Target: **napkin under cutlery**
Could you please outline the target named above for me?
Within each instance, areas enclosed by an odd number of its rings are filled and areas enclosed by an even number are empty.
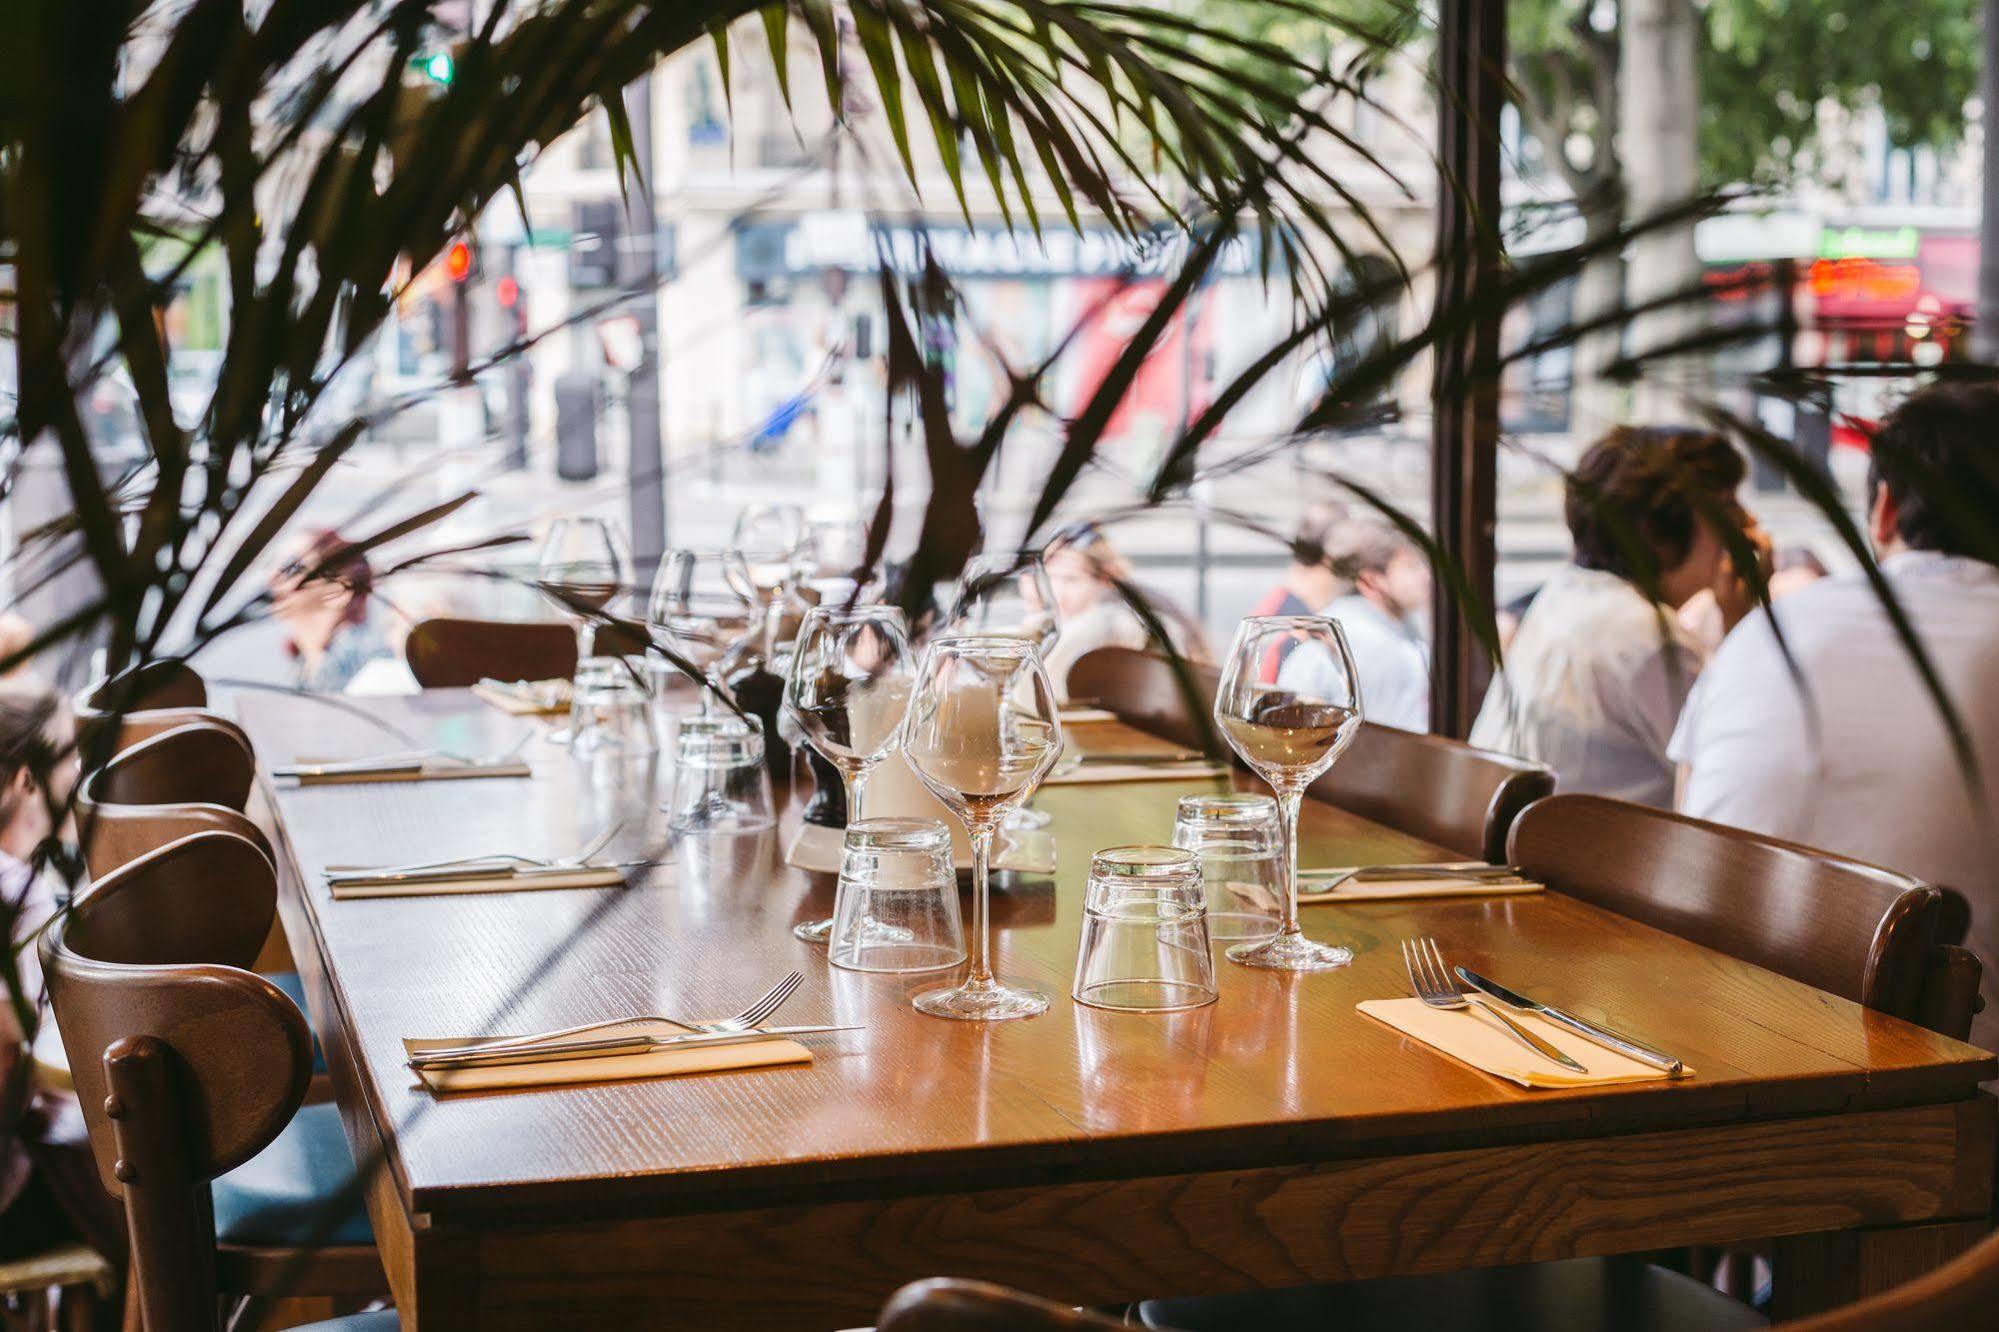
[[[1131,760],[1120,762],[1094,762],[1086,756],[1083,762],[1070,770],[1053,773],[1043,780],[1042,786],[1086,785],[1149,781],[1197,781],[1227,778],[1228,767],[1201,759],[1186,760],[1170,757],[1159,760]]]
[[[1440,1009],[1413,998],[1362,1001],[1357,1011],[1470,1067],[1532,1089],[1588,1087],[1671,1079],[1668,1073],[1608,1049],[1531,1013],[1511,1011],[1507,1015],[1590,1069],[1587,1074],[1576,1074],[1534,1054],[1476,1005],[1461,1009]],[[1681,1077],[1691,1076],[1694,1070],[1684,1067]]]
[[[1480,862],[1441,863],[1300,870],[1300,904],[1376,900],[1518,895],[1545,892],[1545,886],[1505,867]]]
[[[444,758],[414,759],[312,761],[280,766],[274,769],[274,776],[295,779],[301,786],[520,777],[532,776],[532,769],[525,761],[513,759],[497,762],[469,762]]]
[[[475,683],[470,689],[475,696],[509,715],[526,717],[556,715],[566,715],[571,709],[571,681],[562,679],[531,681],[508,681],[486,678]]]
[[[626,881],[624,865],[517,866],[492,862],[474,862],[414,872],[386,873],[366,869],[328,870],[324,876],[331,896],[337,900],[623,886]]]
[[[435,1093],[563,1086],[812,1063],[812,1051],[794,1040],[775,1038],[721,1044],[698,1044],[690,1048],[664,1048],[633,1054],[470,1067],[417,1069],[415,1074]],[[517,1039],[508,1035],[484,1038],[406,1038],[402,1045],[411,1059],[426,1051]],[[692,1034],[690,1028],[671,1023],[650,1023],[621,1029],[621,1033],[666,1036]]]

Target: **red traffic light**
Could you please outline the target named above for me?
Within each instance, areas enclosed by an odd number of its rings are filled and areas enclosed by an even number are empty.
[[[513,309],[519,300],[520,292],[518,281],[513,276],[502,276],[495,285],[496,294],[499,305],[506,309]]]
[[[445,255],[445,269],[452,282],[464,283],[471,275],[473,267],[473,257],[471,248],[466,241],[454,241],[448,248]]]

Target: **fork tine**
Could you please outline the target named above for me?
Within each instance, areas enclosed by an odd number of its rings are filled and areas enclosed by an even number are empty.
[[[1439,948],[1433,937],[1425,936],[1423,941],[1436,992],[1441,996],[1455,997],[1458,992],[1452,980]]]
[[[1401,941],[1401,951],[1406,973],[1412,990],[1418,998],[1422,998],[1422,990],[1417,978],[1416,971],[1411,953],[1410,941],[1406,938]]]
[[[766,1017],[789,998],[802,983],[802,973],[795,971],[791,973],[737,1017],[736,1021],[753,1025]]]

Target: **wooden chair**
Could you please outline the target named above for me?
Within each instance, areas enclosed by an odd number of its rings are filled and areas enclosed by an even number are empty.
[[[114,755],[83,779],[83,794],[99,805],[158,805],[194,802],[218,804],[239,811],[243,810],[254,782],[256,763],[252,745],[239,727],[219,717],[181,723],[139,740]]]
[[[1963,1329],[1992,1325],[1995,1308],[1999,1308],[1999,1234],[1994,1234],[1950,1262],[1924,1276],[1841,1309],[1780,1325],[1787,1332],[1959,1332]]]
[[[300,1107],[311,1072],[311,1036],[297,1006],[266,979],[242,969],[261,943],[274,906],[270,865],[256,845],[233,834],[206,830],[144,855],[91,886],[41,941],[43,966],[102,1183],[124,1203],[139,1307],[148,1332],[217,1332],[217,1291],[248,1297],[238,1319],[254,1317],[258,1298],[306,1294],[369,1298],[386,1289],[337,1113],[331,1106]],[[375,1332],[398,1326],[393,1315],[365,1315],[313,1325],[345,1332]]]
[[[1522,809],[1554,791],[1554,773],[1542,765],[1476,748],[1455,740],[1366,723],[1341,759],[1309,789],[1313,797],[1469,857],[1503,863],[1508,831]],[[1168,660],[1151,653],[1109,646],[1086,653],[1071,667],[1069,686],[1072,696],[1093,698],[1128,724],[1188,746],[1201,744],[1204,732],[1191,707],[1210,710],[1220,677],[1214,667],[1188,666],[1197,697],[1189,701]]]
[[[86,790],[79,790],[75,802],[75,819],[85,866],[94,880],[102,878],[140,856],[200,830],[230,832],[250,840],[271,859],[275,858],[265,832],[247,815],[222,804],[194,801],[155,805],[107,804],[93,800]]]
[[[1124,1323],[1090,1312],[1075,1309],[986,1282],[933,1277],[904,1286],[891,1297],[877,1320],[876,1332],[1094,1332],[1125,1327]]]
[[[177,659],[160,659],[87,687],[74,699],[74,709],[79,719],[110,714],[126,715],[158,709],[205,708],[208,703],[206,687],[201,675],[184,661]]]
[[[406,661],[417,682],[425,688],[468,687],[483,678],[510,680],[570,679],[576,674],[577,650],[574,630],[566,623],[489,621],[455,618],[429,618],[411,628],[405,643]]]
[[[1968,1030],[1980,969],[1977,958],[1962,948],[1935,942],[1943,898],[1937,889],[1908,876],[1822,851],[1612,798],[1575,794],[1541,800],[1519,817],[1508,843],[1509,862],[1556,890],[1864,1005],[1960,1038]]]

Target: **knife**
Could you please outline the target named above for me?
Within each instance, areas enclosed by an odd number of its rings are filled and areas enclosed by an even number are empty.
[[[454,1068],[544,1062],[690,1048],[706,1048],[781,1039],[789,1036],[860,1030],[858,1025],[814,1025],[762,1028],[745,1032],[721,1033],[692,1032],[668,1036],[646,1035],[548,1043],[525,1047],[512,1045],[490,1050],[480,1045],[448,1047],[414,1053],[407,1063],[414,1069]]]
[[[1458,965],[1454,970],[1461,981],[1488,996],[1514,1009],[1534,1013],[1600,1045],[1663,1071],[1670,1076],[1680,1076],[1685,1070],[1681,1060],[1561,1009],[1537,1002]]]

